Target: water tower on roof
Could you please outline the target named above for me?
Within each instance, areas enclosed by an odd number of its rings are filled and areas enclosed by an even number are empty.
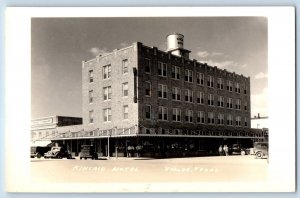
[[[167,35],[167,52],[170,52],[175,55],[185,57],[183,58],[189,59],[189,54],[191,51],[184,49],[184,35],[183,35],[179,33],[174,33]]]

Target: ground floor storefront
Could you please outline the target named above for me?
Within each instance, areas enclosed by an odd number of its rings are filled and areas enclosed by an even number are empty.
[[[52,141],[65,146],[70,150],[73,156],[78,156],[81,149],[81,145],[93,145],[95,150],[98,154],[99,157],[155,157],[159,158],[172,157],[179,157],[200,156],[215,155],[219,155],[219,146],[227,145],[229,147],[235,144],[239,145],[243,148],[253,148],[253,143],[260,140],[259,138],[229,137],[190,137],[174,136],[170,137],[166,136],[125,136],[123,137],[117,136],[115,137],[84,138],[70,139],[57,139]]]

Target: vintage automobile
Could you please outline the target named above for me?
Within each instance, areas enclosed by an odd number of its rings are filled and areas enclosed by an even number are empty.
[[[40,158],[44,156],[44,154],[50,150],[51,150],[51,147],[47,146],[31,146],[31,152],[30,157],[32,158],[36,158],[34,157]]]
[[[232,147],[229,148],[229,154],[232,155],[246,155],[246,149],[244,148],[239,144],[233,144]]]
[[[255,155],[255,157],[261,159],[265,157],[268,157],[268,142],[255,142],[254,145],[253,151]]]
[[[61,159],[63,158],[72,159],[72,156],[68,150],[63,147],[57,146],[55,146],[51,148],[51,150],[44,154],[44,158],[56,158]]]
[[[98,159],[98,155],[96,151],[95,153],[95,147],[92,145],[81,145],[81,153],[80,151],[79,156],[80,160],[84,158],[84,159],[91,158],[92,160],[94,159]]]

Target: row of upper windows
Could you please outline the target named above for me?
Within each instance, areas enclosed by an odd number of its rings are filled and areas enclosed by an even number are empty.
[[[109,100],[112,98],[112,90],[111,86],[106,86],[108,87],[103,87],[103,99],[104,101]],[[128,82],[124,82],[126,83],[122,83],[122,97],[127,97],[129,92],[128,91]],[[94,99],[94,92],[93,90],[89,90],[89,103],[93,103]]]
[[[104,66],[103,67],[103,79],[109,79],[111,76],[111,65],[109,64]],[[122,59],[122,72],[123,74],[127,74],[129,70],[129,68],[128,59],[124,59],[123,61]],[[94,72],[93,70],[89,70],[89,75],[88,73],[89,81],[90,83],[94,82]]]
[[[206,123],[209,124],[217,124],[224,125],[225,123],[225,118],[224,114],[220,113],[217,114],[217,117],[214,116],[216,115],[212,112],[208,112],[206,117],[204,111],[197,111],[195,112],[196,116],[194,121],[194,111],[192,110],[186,109],[185,112],[184,121],[189,123],[193,123],[195,121],[198,123],[205,123],[205,117],[206,119]],[[168,112],[168,108],[163,106],[159,106],[158,116],[158,120],[163,121],[169,121]],[[182,122],[182,110],[179,108],[172,108],[172,121],[178,122]],[[145,118],[148,119],[153,119],[153,114],[151,109],[151,105],[146,105],[145,108]],[[234,125],[233,124],[233,117],[231,114],[227,114],[226,117],[226,124],[230,126]],[[241,126],[241,116],[236,116],[235,119],[235,126]],[[244,126],[248,126],[248,118],[244,117]]]
[[[241,87],[240,83],[227,80],[226,83],[226,88],[229,92],[233,92],[233,88],[236,93],[241,93]],[[158,62],[158,75],[163,77],[167,77],[167,65],[166,63]],[[194,77],[193,73],[195,73],[191,70],[185,69],[184,72],[184,81],[192,83],[194,82]],[[170,76],[174,79],[180,80],[181,78],[181,72],[180,67],[176,66],[172,66],[172,76]],[[205,78],[204,74],[199,72],[196,72],[196,83],[204,86]],[[214,81],[214,77],[210,75],[209,74],[206,78],[207,86],[213,88],[215,87]],[[224,79],[222,78],[217,78],[217,87],[215,88],[223,90],[225,86],[224,83]],[[150,60],[146,59],[145,71],[146,73],[150,73]],[[244,87],[244,94],[247,94],[247,87]]]
[[[112,112],[111,108],[106,108],[104,109],[103,110],[103,122],[110,122],[112,119]],[[123,112],[122,110],[123,115],[123,119],[126,120],[129,118],[129,109],[128,105],[123,105]],[[94,123],[94,111],[92,110],[90,111],[89,112],[89,123]]]
[[[206,117],[204,111],[197,111],[196,114],[196,122],[204,124],[205,122],[205,116],[206,118],[207,124],[215,124],[224,125],[225,123],[225,115],[220,113],[217,114],[217,118],[213,112],[208,112]],[[159,106],[158,119],[158,120],[165,121],[169,121],[168,116],[168,108],[163,106]],[[172,111],[172,121],[178,122],[182,122],[182,112],[180,108],[173,108]],[[103,109],[103,120],[104,122],[108,122],[112,121],[112,112],[111,108],[107,108]],[[192,123],[194,122],[194,111],[192,110],[187,110],[189,109],[185,110],[185,122]],[[151,105],[146,105],[145,112],[145,118],[148,119],[152,119],[152,114]],[[123,118],[124,120],[128,119],[129,111],[128,105],[124,105],[123,108]],[[232,115],[228,114],[227,116],[226,114],[226,125],[233,126],[233,124],[234,120]],[[92,110],[90,111],[89,112],[89,123],[94,123],[94,111]],[[235,126],[241,126],[241,116],[236,116],[235,119]],[[248,126],[248,118],[244,117],[244,126]]]
[[[227,79],[226,84],[226,88],[229,92],[233,92],[233,88],[236,93],[241,93],[241,88],[240,83],[236,82],[235,83]],[[158,62],[158,75],[160,76],[167,77],[167,65],[166,63]],[[187,82],[193,83],[194,81],[193,73],[195,73],[191,70],[185,69],[184,72],[184,80]],[[180,67],[176,66],[172,66],[172,78],[175,79],[180,80],[181,76],[181,72]],[[103,66],[103,79],[109,79],[111,76],[111,65],[107,65]],[[200,85],[204,85],[205,78],[203,73],[196,72],[196,83]],[[122,73],[124,74],[128,73],[128,59],[124,59],[123,61],[122,59]],[[214,85],[214,77],[210,75],[208,75],[206,81],[207,79],[207,86],[212,88],[216,87]],[[224,83],[224,79],[220,78],[217,78],[217,87],[215,88],[223,90],[225,86]],[[145,70],[146,73],[150,73],[150,61],[151,60],[147,59],[146,63]],[[94,82],[94,77],[93,70],[89,70],[89,81],[90,83]],[[247,94],[247,87],[244,87],[244,94]]]
[[[183,91],[184,97],[182,100],[181,93],[181,89],[177,87],[173,87],[172,90],[172,100],[179,101],[184,100],[182,101],[194,103],[194,96],[193,91],[189,89],[184,89]],[[215,99],[215,95],[211,94],[207,94],[207,103],[209,106],[213,106],[217,105],[219,107],[224,107],[225,105],[225,98],[222,96],[217,96],[217,99]],[[159,84],[158,87],[158,98],[167,99],[168,99],[167,93],[167,86],[165,85]],[[205,104],[205,96],[204,92],[198,91],[196,93],[196,103],[201,104]],[[145,96],[150,97],[152,96],[151,89],[151,84],[150,82],[146,82],[145,87]],[[233,98],[227,97],[227,103],[226,107],[232,109],[233,107],[233,103],[234,99]],[[235,109],[241,109],[241,100],[236,98],[235,103]],[[247,110],[247,102],[244,102],[244,110]],[[217,104],[214,102],[217,101]]]

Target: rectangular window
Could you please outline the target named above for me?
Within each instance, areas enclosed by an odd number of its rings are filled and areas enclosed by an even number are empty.
[[[103,90],[103,94],[104,100],[108,100],[111,99],[112,91],[111,86],[107,86],[109,87],[104,87]]]
[[[241,118],[242,117],[238,116],[236,118],[236,126],[241,126]]]
[[[151,119],[151,105],[146,105],[145,112],[146,119]]]
[[[173,108],[172,112],[173,116],[173,121],[175,121],[180,122],[181,120],[181,109],[177,108]]]
[[[227,108],[233,109],[231,108],[233,108],[233,99],[231,98],[227,98]]]
[[[103,66],[103,79],[109,79],[111,76],[111,65],[105,65],[107,66]]]
[[[105,108],[107,109],[103,109],[103,114],[104,122],[108,122],[111,121],[112,117],[111,110],[111,108]]]
[[[197,84],[202,85],[204,85],[204,74],[202,73],[197,72],[196,75],[197,80],[196,78]]]
[[[224,97],[222,96],[218,96],[218,107],[224,107]]]
[[[228,114],[230,115],[227,115],[227,124],[228,126],[232,126],[233,124],[233,119],[232,115]]]
[[[244,110],[247,111],[247,102],[245,102],[244,105]]]
[[[123,117],[124,119],[128,119],[128,112],[129,108],[128,110],[128,105],[124,105],[123,108]]]
[[[244,119],[244,126],[248,127],[246,126],[248,126],[248,122],[246,116]]]
[[[145,95],[147,96],[151,96],[151,82],[145,82]]]
[[[231,92],[232,92],[232,88],[233,90],[232,85],[232,81],[227,81],[227,90]]]
[[[93,70],[89,70],[89,82],[92,83],[93,81]]]
[[[203,115],[205,115],[203,111],[198,111],[197,114],[197,123],[203,123],[201,124],[205,123],[205,116]]]
[[[181,92],[180,88],[176,87],[173,87],[172,90],[172,99],[175,100],[180,101],[181,99]]]
[[[244,94],[247,94],[247,87],[245,87],[244,92]]]
[[[188,102],[193,102],[193,92],[191,90],[187,89],[185,91],[184,89],[185,101]]]
[[[90,90],[89,93],[89,103],[93,103],[93,90]]]
[[[174,66],[172,66],[172,78],[176,79],[180,79],[180,67]]]
[[[158,62],[158,75],[161,76],[166,77],[167,75],[167,64],[166,63]]]
[[[206,123],[210,124],[214,124],[214,113],[212,112],[208,112],[208,117],[207,121],[209,121]]]
[[[128,59],[125,59],[122,61],[123,73],[124,74],[128,73]]]
[[[168,119],[168,109],[166,107],[160,106],[159,107],[159,115],[158,119],[161,120],[167,121]]]
[[[193,111],[191,110],[186,110],[185,121],[188,122],[192,123],[193,121]]]
[[[212,87],[213,89],[214,85],[214,78],[212,76],[208,76],[207,81],[207,85],[208,87]]]
[[[239,99],[236,100],[236,105],[235,106],[237,110],[241,110],[241,100]]]
[[[145,71],[146,73],[150,73],[151,64],[150,59],[147,59],[146,57],[145,62]]]
[[[224,125],[224,114],[218,114],[218,123],[216,124],[223,125]]]
[[[158,84],[158,97],[161,98],[167,99],[167,86],[166,85]]]
[[[200,104],[204,104],[204,93],[202,92],[197,91],[197,103]]]
[[[128,82],[126,82],[122,84],[122,90],[123,96],[128,96]]]
[[[92,110],[90,111],[89,112],[89,123],[93,123],[94,121],[94,111]]]
[[[240,93],[240,84],[238,83],[236,83],[235,87],[235,91],[236,93]]]
[[[186,68],[185,73],[185,81],[188,82],[193,82],[193,71],[191,70],[187,70]]]
[[[223,89],[224,87],[223,83],[224,85],[223,80],[222,78],[218,78],[217,83],[217,88],[219,89]]]
[[[213,106],[214,104],[214,98],[213,94],[208,94],[208,104],[209,106]]]

